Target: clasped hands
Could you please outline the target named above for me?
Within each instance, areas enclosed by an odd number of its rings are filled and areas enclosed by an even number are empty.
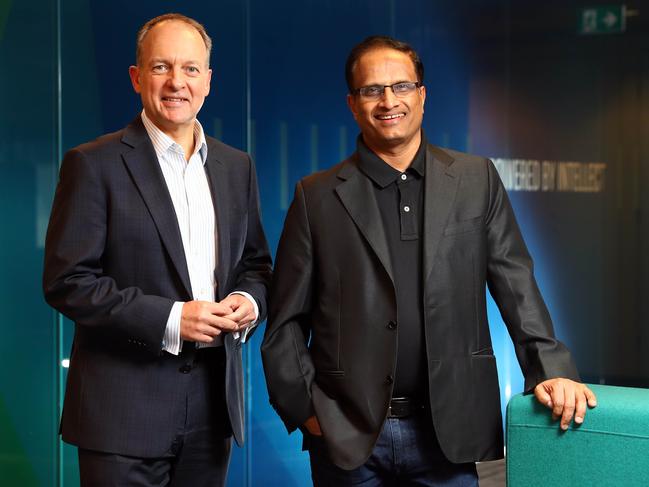
[[[241,331],[250,325],[256,318],[253,306],[249,299],[240,294],[231,294],[220,302],[200,301],[191,301],[183,303],[180,327],[180,335],[183,340],[204,343],[211,343],[217,335],[227,332]]]

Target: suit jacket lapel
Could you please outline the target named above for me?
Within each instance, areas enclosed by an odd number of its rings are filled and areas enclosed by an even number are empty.
[[[429,144],[426,154],[426,170],[424,200],[424,284],[428,281],[432,270],[439,245],[449,214],[454,202],[460,178],[452,164],[454,160],[449,154]]]
[[[338,174],[338,178],[346,180],[335,188],[341,201],[352,219],[374,251],[394,284],[394,281],[387,241],[383,223],[370,179],[361,173],[352,159],[348,159]]]
[[[229,269],[230,243],[230,210],[229,206],[230,198],[229,194],[231,189],[229,188],[226,167],[217,157],[216,149],[208,140],[208,152],[206,164],[206,169],[210,186],[215,213],[217,240],[216,244],[217,248],[216,276],[217,286],[217,301],[224,297],[222,288],[226,283],[227,279],[227,269]]]
[[[139,116],[125,130],[121,141],[133,149],[123,152],[122,157],[154,221],[162,241],[177,271],[188,298],[192,299],[193,297],[181,235],[172,201],[152,144]]]

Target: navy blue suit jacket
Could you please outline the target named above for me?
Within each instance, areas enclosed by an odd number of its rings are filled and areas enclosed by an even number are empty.
[[[169,313],[174,302],[192,300],[192,292],[180,233],[172,202],[152,144],[139,116],[128,127],[71,150],[64,156],[46,240],[43,284],[47,302],[76,323],[61,426],[63,440],[84,448],[141,457],[158,457],[167,451],[175,433],[174,420],[184,406],[186,376],[178,371],[193,352],[193,347],[185,347],[184,356],[174,356],[162,350],[162,342]],[[266,313],[271,261],[260,219],[257,183],[254,166],[248,155],[207,136],[208,154],[206,167],[216,213],[218,248],[216,276],[218,301],[234,290],[246,291],[256,299],[262,321]],[[241,353],[241,342],[226,334],[224,340],[226,355],[226,396],[230,423],[237,443],[243,443],[244,413]]]

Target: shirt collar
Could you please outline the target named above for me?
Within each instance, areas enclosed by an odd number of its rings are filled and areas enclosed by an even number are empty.
[[[357,152],[359,156],[359,167],[378,187],[384,188],[398,179],[402,173],[388,164],[367,147],[360,134],[357,138]],[[405,172],[407,172],[423,177],[425,173],[425,157],[427,142],[423,129],[421,132],[421,143],[411,163]]]
[[[183,153],[181,146],[156,126],[147,116],[144,110],[142,110],[141,117],[143,124],[150,138],[157,156],[160,160],[168,151]],[[207,146],[204,131],[199,121],[195,120],[193,131],[195,141],[199,141],[195,145],[193,155],[199,153],[202,163],[205,164],[207,157]]]

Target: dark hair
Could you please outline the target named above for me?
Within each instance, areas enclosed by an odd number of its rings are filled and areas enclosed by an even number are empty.
[[[360,58],[369,51],[376,49],[387,48],[399,51],[408,55],[412,61],[418,78],[417,81],[423,84],[424,78],[424,67],[422,62],[415,50],[409,44],[387,36],[369,36],[351,49],[345,65],[345,76],[350,94],[356,87],[353,86],[353,71]]]
[[[204,41],[207,52],[207,65],[209,66],[210,57],[212,46],[212,41],[206,31],[205,27],[194,19],[178,13],[167,13],[154,18],[148,21],[139,29],[136,40],[136,61],[137,65],[140,65],[141,57],[141,46],[146,36],[153,27],[158,24],[167,21],[178,21],[183,22],[194,28],[200,35]]]

